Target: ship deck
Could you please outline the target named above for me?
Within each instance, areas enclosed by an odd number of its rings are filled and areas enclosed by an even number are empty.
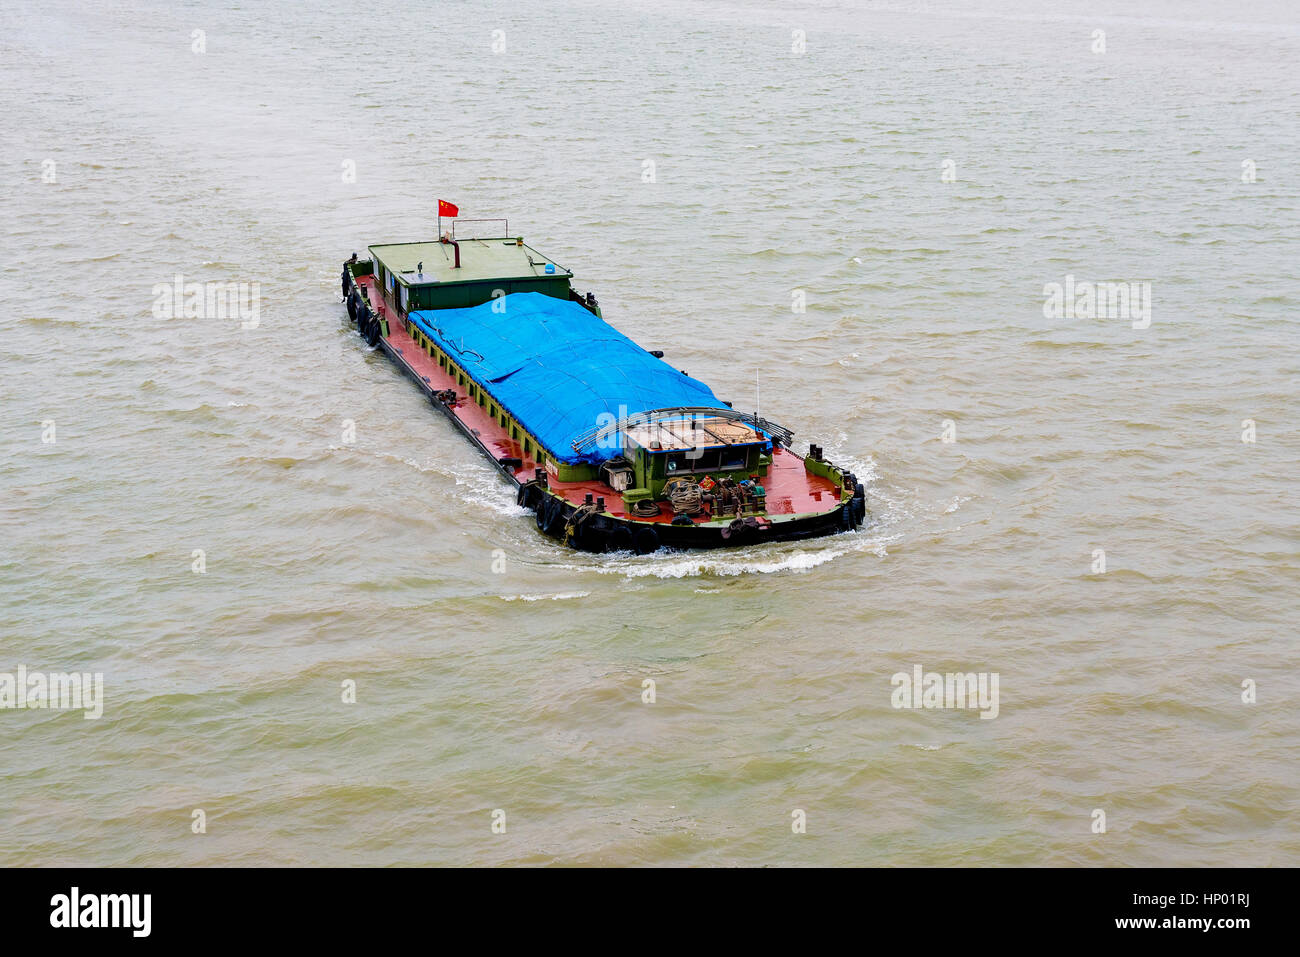
[[[498,462],[504,458],[520,459],[522,466],[506,471],[522,483],[530,479],[540,464],[524,453],[520,442],[511,438],[507,430],[467,395],[467,391],[411,338],[400,315],[394,312],[385,301],[372,276],[358,277],[374,310],[388,322],[389,333],[385,338],[396,359],[414,376],[435,391],[452,390],[457,396],[456,405],[448,410]],[[829,512],[840,504],[840,494],[834,482],[807,472],[801,457],[783,448],[776,448],[768,475],[762,482],[766,491],[766,516],[773,517]],[[588,493],[605,499],[606,511],[617,518],[649,523],[669,523],[673,516],[671,506],[661,502],[659,516],[634,516],[625,511],[621,495],[602,482],[596,481],[565,483],[548,476],[549,488],[574,505],[581,504]]]

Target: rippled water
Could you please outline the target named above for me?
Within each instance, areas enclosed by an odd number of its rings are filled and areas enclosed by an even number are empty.
[[[0,710],[0,864],[1299,864],[1295,632],[1300,536],[1295,518],[1300,19],[1290,2],[1028,3],[563,3],[538,9],[494,2],[364,6],[364,21],[333,5],[47,4],[7,19],[0,55],[5,102],[0,396],[4,413],[1,669],[104,672],[105,714]],[[429,237],[439,195],[477,216],[509,216],[512,230],[574,270],[617,326],[744,407],[760,381],[763,410],[868,479],[872,523],[855,534],[733,552],[601,557],[568,552],[538,535],[493,471],[349,325],[336,297],[339,262],[371,242]],[[1000,712],[894,709],[890,676],[914,668],[999,674]],[[1065,278],[1151,282],[1151,321],[1044,318],[1043,286]],[[187,280],[260,282],[260,323],[153,316],[154,285]],[[792,810],[807,812],[807,835],[792,834]]]

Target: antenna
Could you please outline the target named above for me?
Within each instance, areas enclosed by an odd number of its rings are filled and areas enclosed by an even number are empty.
[[[756,369],[756,392],[755,415],[757,418],[761,413],[760,398],[759,370]]]

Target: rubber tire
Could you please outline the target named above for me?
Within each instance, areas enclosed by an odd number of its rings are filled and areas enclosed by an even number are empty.
[[[632,546],[637,555],[651,554],[659,549],[660,543],[656,532],[653,528],[641,527],[632,535]]]
[[[565,524],[563,513],[564,504],[559,498],[551,499],[551,503],[547,511],[546,525],[543,531],[550,536],[557,537],[562,534]]]
[[[366,333],[366,341],[369,346],[376,347],[382,335],[381,324],[377,317],[371,316]]]
[[[622,525],[615,527],[609,536],[608,547],[608,551],[632,551],[634,546],[633,541],[633,536],[630,530]]]

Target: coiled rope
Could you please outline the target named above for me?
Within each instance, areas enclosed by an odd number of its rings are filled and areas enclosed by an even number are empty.
[[[675,514],[694,515],[700,514],[703,510],[702,491],[697,483],[683,480],[674,484],[669,491],[669,500]]]
[[[571,544],[576,542],[578,534],[583,524],[591,517],[598,513],[595,503],[580,505],[570,516],[565,528],[564,540]]]

